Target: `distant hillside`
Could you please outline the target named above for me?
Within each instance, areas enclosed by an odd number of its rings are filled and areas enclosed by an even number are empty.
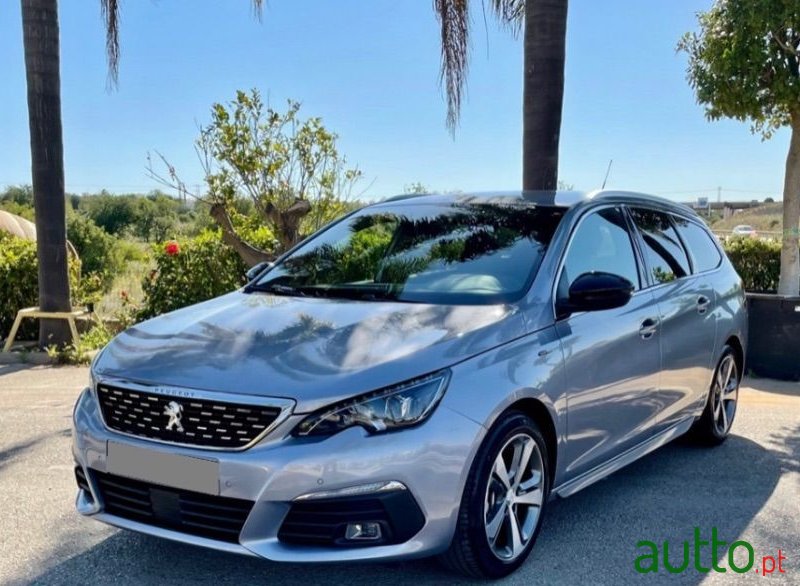
[[[740,211],[728,219],[717,220],[710,225],[713,230],[732,230],[735,226],[742,225],[752,225],[757,231],[768,232],[777,232],[781,231],[782,221],[782,202],[776,202],[762,205],[758,207]]]

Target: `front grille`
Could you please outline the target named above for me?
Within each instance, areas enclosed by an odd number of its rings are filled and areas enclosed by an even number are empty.
[[[119,517],[214,540],[237,543],[242,528],[254,504],[253,501],[208,495],[200,493],[175,489],[91,470],[90,474],[94,478],[104,505],[105,512]],[[79,486],[85,485],[85,478],[76,470]]]
[[[204,447],[234,449],[246,447],[266,431],[280,415],[281,407],[240,404],[196,398],[176,397],[100,384],[96,388],[105,424],[113,430],[141,437]],[[178,405],[180,418],[177,422],[168,414],[172,402]]]
[[[424,516],[415,500],[409,491],[404,490],[376,495],[371,495],[293,502],[279,530],[278,537],[282,542],[299,545],[342,546],[349,547],[383,545],[406,542],[423,527],[425,520]],[[345,538],[346,528],[348,523],[372,522],[381,524],[382,539],[368,542],[348,542]]]

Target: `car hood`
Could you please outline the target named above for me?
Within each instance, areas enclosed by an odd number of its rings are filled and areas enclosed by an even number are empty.
[[[508,305],[458,306],[287,297],[238,291],[137,324],[116,337],[99,355],[94,366],[94,375],[116,377],[135,382],[271,397],[283,397],[297,400],[296,412],[309,412],[334,401],[396,383],[452,365],[524,334],[524,322],[517,308]]]

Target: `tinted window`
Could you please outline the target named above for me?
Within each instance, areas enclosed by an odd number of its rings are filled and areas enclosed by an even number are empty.
[[[668,214],[644,209],[632,208],[631,213],[644,241],[646,261],[653,281],[657,284],[668,282],[688,275],[690,271],[688,258]]]
[[[674,217],[678,230],[692,257],[693,262],[694,272],[702,272],[716,268],[719,264],[722,257],[710,234],[700,226],[686,219],[679,217]]]
[[[314,237],[266,273],[250,290],[269,290],[278,294],[358,299],[368,301],[384,300],[452,304],[483,304],[508,302],[519,298],[525,292],[564,213],[564,208],[522,205],[459,204],[453,205],[404,204],[362,209]]]
[[[626,226],[623,214],[617,208],[609,208],[589,215],[581,222],[573,236],[567,254],[559,286],[563,289],[558,295],[564,295],[573,281],[583,273],[592,272],[606,272],[622,276],[632,282],[638,290],[639,286],[638,271],[629,233]]]

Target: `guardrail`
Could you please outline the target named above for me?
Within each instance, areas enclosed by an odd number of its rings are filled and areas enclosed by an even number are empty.
[[[731,230],[712,230],[712,233],[719,239],[722,241],[732,238],[756,238],[764,240],[771,240],[775,241],[782,240],[783,233],[779,231],[760,231],[756,230],[753,234],[736,234]]]

